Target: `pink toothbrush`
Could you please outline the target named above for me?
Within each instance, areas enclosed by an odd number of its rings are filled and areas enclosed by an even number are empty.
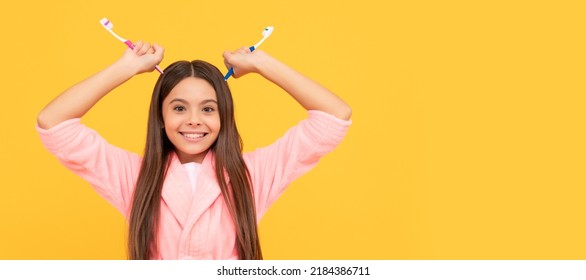
[[[123,38],[119,36],[112,30],[113,26],[112,22],[111,22],[106,18],[104,18],[100,20],[101,25],[115,37],[120,41],[127,45],[130,49],[134,49],[134,44],[129,40]],[[156,65],[155,68],[160,74],[163,74],[163,71],[158,67],[160,66]]]

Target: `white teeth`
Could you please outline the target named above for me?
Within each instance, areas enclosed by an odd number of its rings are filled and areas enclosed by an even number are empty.
[[[201,137],[205,136],[205,133],[183,133],[184,136],[191,139],[201,138]]]

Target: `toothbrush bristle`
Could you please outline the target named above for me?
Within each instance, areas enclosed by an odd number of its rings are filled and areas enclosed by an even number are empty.
[[[274,28],[273,26],[269,26],[267,27],[263,30],[262,35],[266,37],[267,36],[268,36],[273,32]]]
[[[109,29],[112,29],[113,28],[113,24],[106,18],[104,18],[100,20],[100,23],[105,27]]]

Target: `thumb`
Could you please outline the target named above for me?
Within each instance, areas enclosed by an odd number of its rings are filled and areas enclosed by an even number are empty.
[[[227,69],[230,69],[232,66],[230,62],[229,62],[232,56],[232,53],[229,51],[224,51],[223,53],[224,63]]]
[[[165,49],[161,46],[157,45],[159,44],[154,43],[153,46],[154,51],[154,55],[158,57],[160,62],[160,59],[161,61],[164,55],[164,51]]]
[[[156,43],[153,44],[153,48],[155,51],[155,53],[162,53],[164,52],[164,48]]]

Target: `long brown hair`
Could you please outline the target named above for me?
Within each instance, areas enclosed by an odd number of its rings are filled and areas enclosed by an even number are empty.
[[[235,223],[237,252],[240,259],[263,259],[259,241],[255,206],[249,172],[242,157],[242,141],[237,129],[234,114],[234,108],[231,92],[220,71],[215,66],[203,61],[195,60],[191,62],[185,61],[178,61],[172,64],[164,70],[164,74],[160,76],[154,88],[149,111],[147,136],[143,160],[133,198],[129,222],[129,234],[128,241],[129,259],[149,259],[157,257],[158,253],[157,234],[159,223],[162,187],[170,162],[170,156],[175,149],[165,133],[162,115],[162,103],[171,90],[182,80],[188,77],[196,77],[206,80],[215,90],[217,97],[221,126],[217,140],[210,148],[214,154],[215,174],[224,199]],[[227,183],[226,176],[230,179],[230,184]]]

